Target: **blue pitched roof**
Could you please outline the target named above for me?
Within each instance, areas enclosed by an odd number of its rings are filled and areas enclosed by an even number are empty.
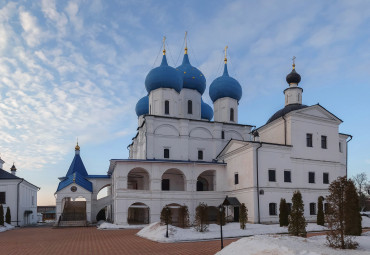
[[[92,192],[93,188],[92,187],[92,183],[79,173],[78,172],[74,172],[74,173],[68,176],[67,177],[67,178],[59,183],[57,190],[58,191],[64,188],[73,183],[75,183],[85,189],[91,192]]]
[[[66,175],[66,177],[67,177],[76,172],[83,176],[87,176],[88,174],[80,156],[78,153],[76,153],[72,162]]]

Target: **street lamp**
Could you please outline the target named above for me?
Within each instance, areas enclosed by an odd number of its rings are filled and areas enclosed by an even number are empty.
[[[221,248],[222,250],[224,246],[223,245],[223,234],[222,230],[223,220],[223,216],[224,208],[222,204],[217,208],[219,208],[220,218],[220,224],[221,240]]]
[[[166,238],[170,237],[168,235],[168,229],[170,214],[170,209],[167,205],[165,208],[166,212]]]

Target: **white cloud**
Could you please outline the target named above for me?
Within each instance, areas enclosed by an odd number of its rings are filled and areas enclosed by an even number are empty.
[[[21,10],[20,9],[19,16],[22,27],[24,31],[23,36],[27,44],[31,47],[37,46],[40,42],[41,41],[43,36],[41,30],[38,26],[36,17],[32,16],[31,13]]]

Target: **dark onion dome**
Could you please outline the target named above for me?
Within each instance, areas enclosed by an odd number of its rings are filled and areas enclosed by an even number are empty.
[[[185,52],[182,64],[178,67],[176,68],[182,73],[183,77],[183,88],[186,88],[196,90],[202,95],[204,92],[206,88],[206,80],[204,76],[200,70],[194,67],[190,64],[188,54],[186,53]]]
[[[142,115],[144,115],[149,113],[149,96],[143,96],[137,103],[135,109],[136,113],[138,117]]]
[[[265,123],[267,124],[289,113],[289,112],[301,109],[308,107],[307,105],[299,104],[290,104],[279,110],[269,118],[269,120]]]
[[[17,169],[14,164],[14,162],[12,166],[10,169],[12,171],[16,171]]]
[[[297,84],[301,81],[301,77],[295,70],[294,65],[293,68],[291,72],[292,73],[290,73],[286,76],[286,80],[288,84],[294,83]]]
[[[238,101],[241,99],[242,95],[242,90],[241,86],[237,80],[229,76],[227,68],[227,64],[225,64],[224,67],[224,71],[223,75],[215,79],[210,86],[209,91],[209,95],[213,102],[221,98],[228,97],[232,98]]]
[[[212,120],[214,113],[212,107],[206,103],[201,99],[201,118],[203,119]]]
[[[182,76],[180,72],[174,68],[169,66],[166,59],[166,55],[163,55],[162,61],[160,66],[155,68],[150,71],[146,78],[145,83],[146,90],[150,93],[153,90],[160,88],[170,88],[175,89],[179,94],[181,90],[183,83]]]

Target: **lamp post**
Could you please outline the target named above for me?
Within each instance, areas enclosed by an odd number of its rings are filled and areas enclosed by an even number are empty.
[[[169,216],[170,218],[170,209],[167,205],[165,208],[166,212],[166,238],[170,237],[168,235]]]
[[[223,234],[222,230],[223,220],[223,214],[224,208],[222,204],[219,206],[220,220],[220,224],[221,240],[221,248],[222,250],[224,246],[223,245]]]

